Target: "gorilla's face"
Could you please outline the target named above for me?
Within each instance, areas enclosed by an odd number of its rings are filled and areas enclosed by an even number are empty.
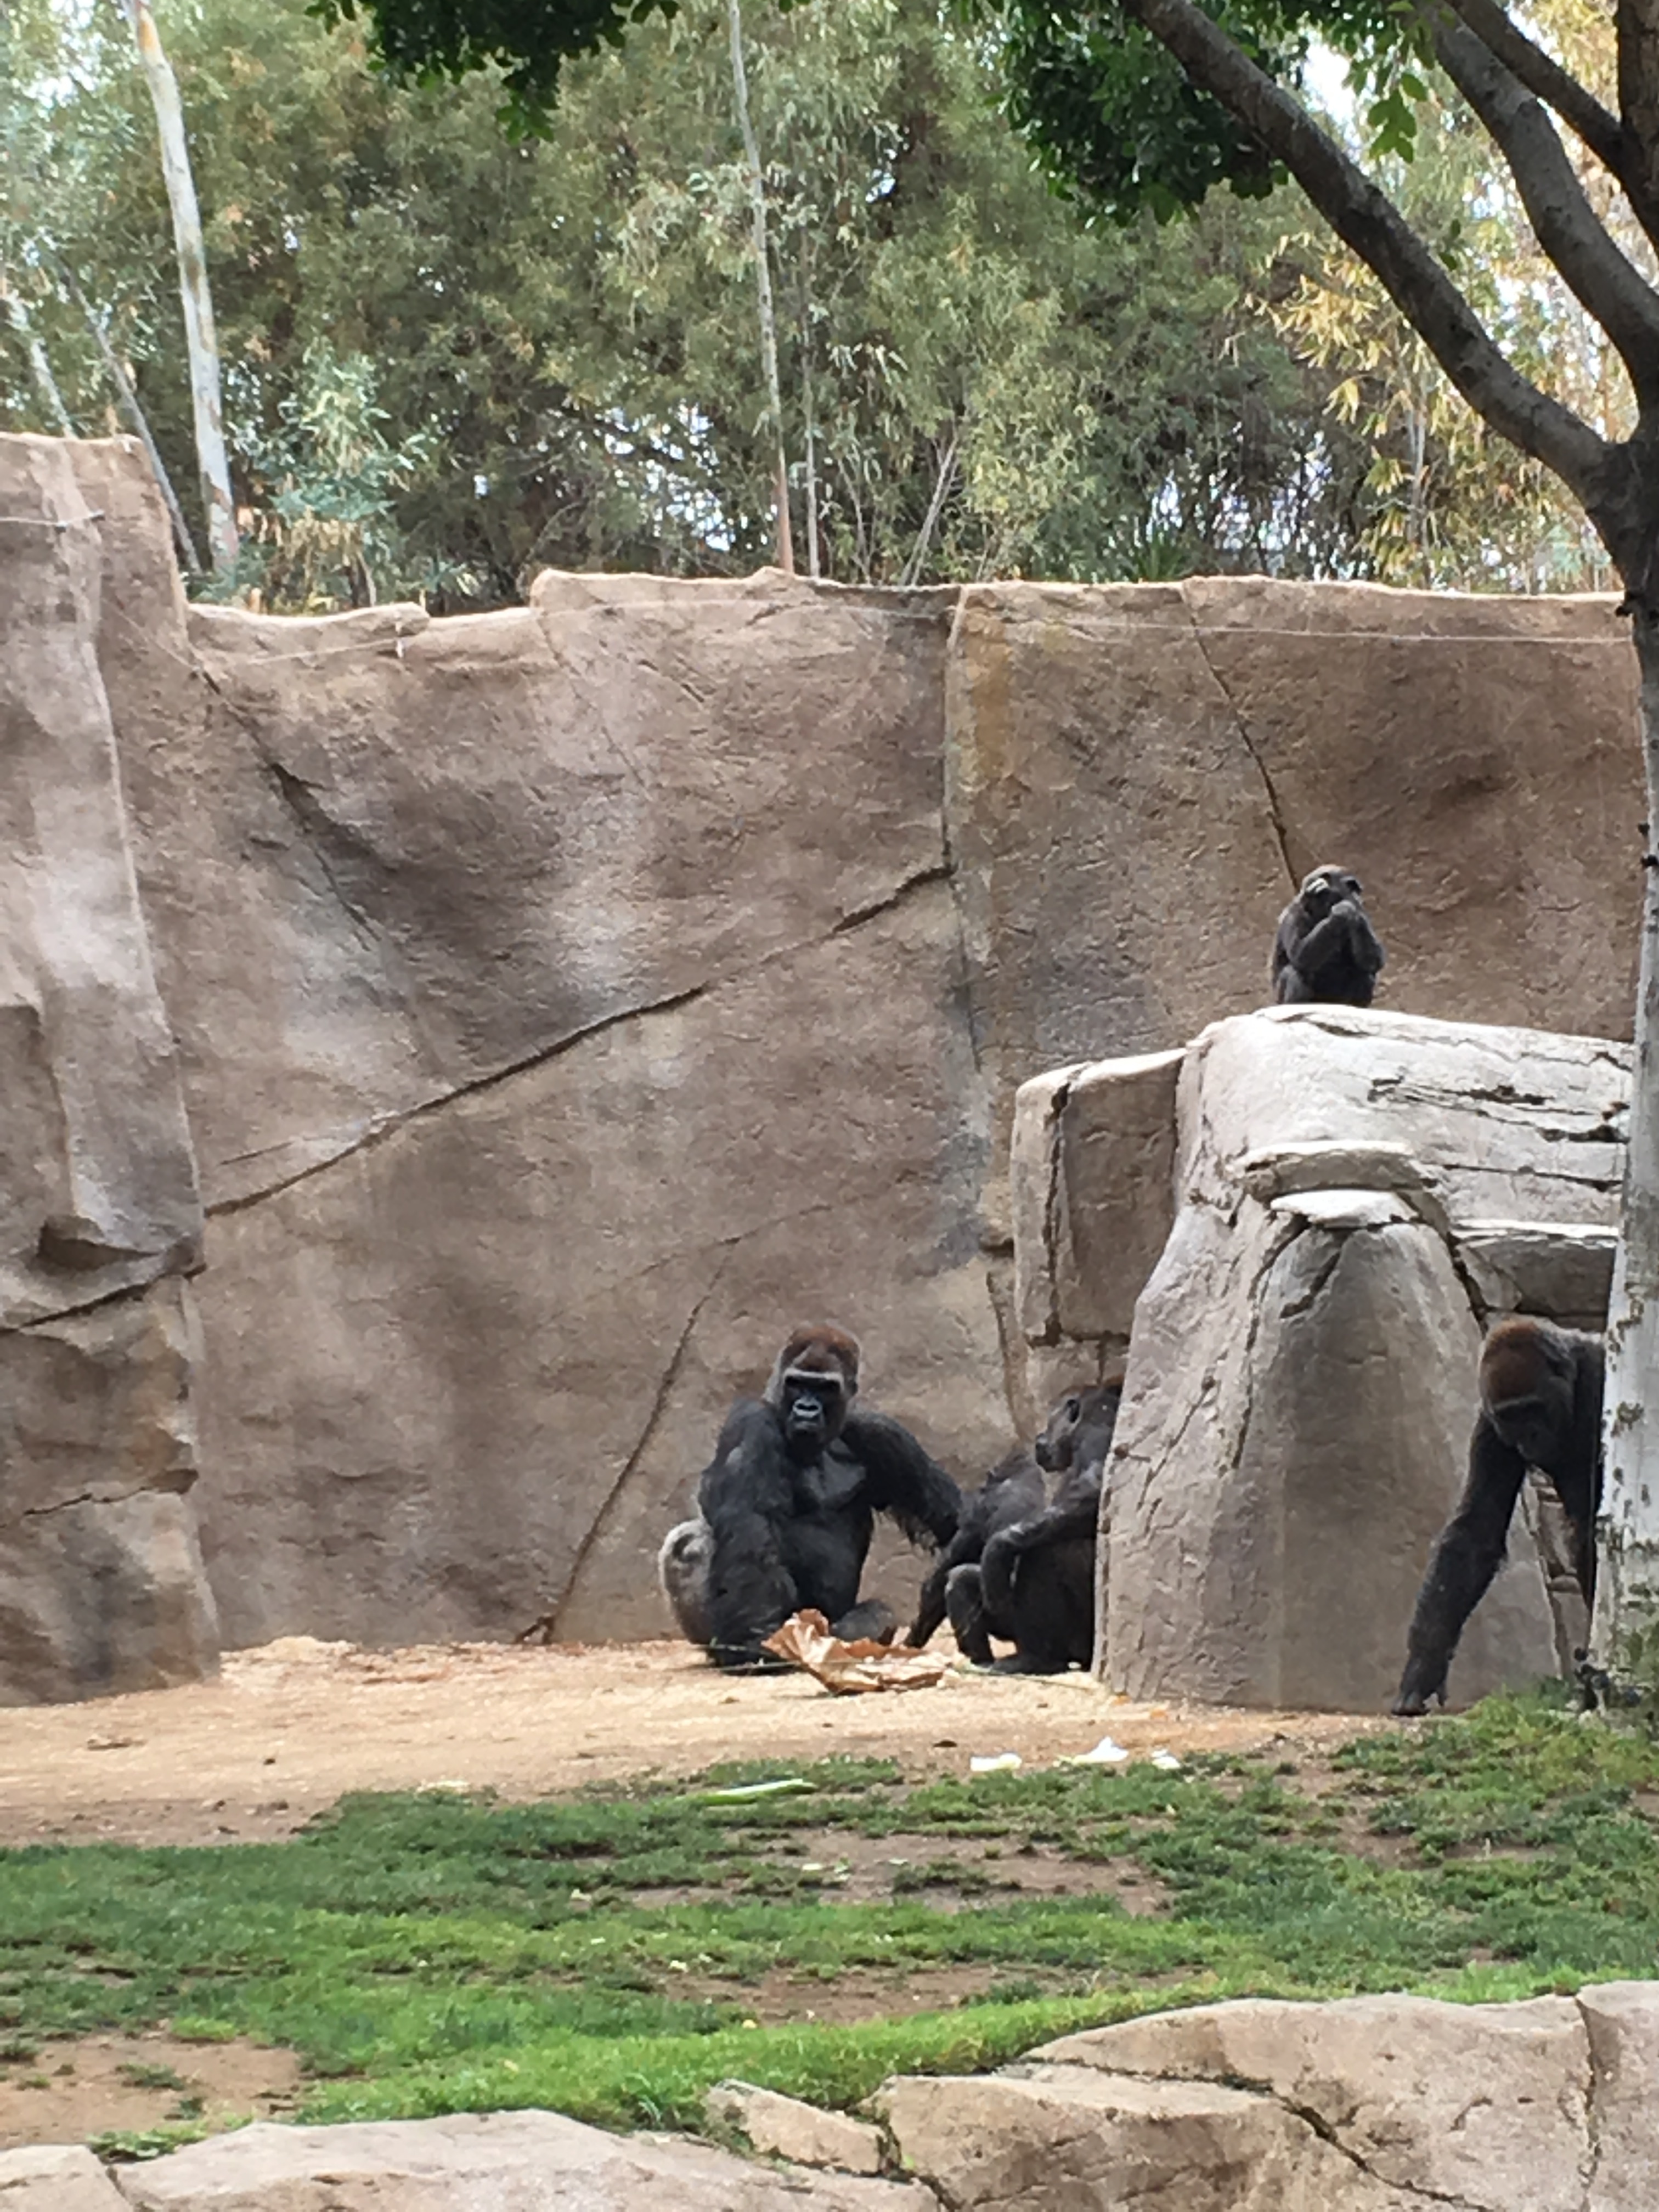
[[[786,1442],[793,1455],[805,1459],[817,1455],[840,1434],[847,1416],[847,1393],[840,1374],[793,1367],[783,1376],[781,1411]]]
[[[1326,867],[1311,872],[1303,881],[1298,896],[1304,912],[1311,922],[1322,920],[1340,902],[1347,899],[1358,903],[1362,899],[1362,887],[1358,878],[1345,870]]]
[[[1084,1406],[1081,1394],[1073,1393],[1055,1407],[1034,1444],[1035,1455],[1041,1468],[1051,1473],[1065,1471],[1071,1466],[1076,1435],[1083,1419]]]

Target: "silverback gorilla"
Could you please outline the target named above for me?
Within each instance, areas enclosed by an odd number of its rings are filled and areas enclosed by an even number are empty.
[[[1599,1338],[1518,1315],[1498,1322],[1485,1340],[1480,1363],[1480,1408],[1471,1442],[1468,1476],[1455,1511],[1435,1544],[1409,1628],[1407,1662],[1393,1711],[1399,1715],[1421,1715],[1431,1700],[1444,1701],[1449,1668],[1463,1627],[1503,1559],[1510,1522],[1528,1466],[1549,1477],[1571,1526],[1577,1575],[1587,1603],[1593,1599],[1595,1572],[1594,1526],[1601,1490],[1601,1428],[1604,1373],[1603,1345]]]
[[[1025,1480],[1017,1455],[1002,1463],[963,1513],[979,1523],[979,1561],[965,1556],[951,1568],[944,1583],[945,1602],[959,1648],[975,1663],[1017,1673],[1057,1674],[1073,1662],[1086,1667],[1092,1657],[1097,1518],[1103,1473],[1121,1398],[1120,1382],[1071,1393],[1055,1406],[1035,1445],[1037,1466],[1064,1476],[1051,1504],[1044,1505],[1040,1479]],[[928,1619],[929,1579],[909,1641],[923,1641],[938,1622]],[[993,1634],[1016,1644],[1013,1656],[996,1662],[988,1640]]]
[[[684,1632],[724,1668],[750,1668],[779,1664],[761,1650],[765,1638],[796,1610],[812,1607],[824,1614],[838,1636],[890,1638],[896,1621],[880,1601],[858,1603],[859,1584],[878,1512],[890,1516],[912,1541],[947,1542],[956,1530],[962,1502],[956,1484],[897,1420],[855,1407],[860,1352],[855,1340],[837,1328],[798,1328],[784,1344],[762,1400],[738,1399],[729,1411],[697,1492],[701,1520],[672,1529],[659,1553],[659,1574]]]
[[[1323,1003],[1367,1006],[1372,1003],[1376,976],[1384,964],[1385,955],[1364,908],[1360,882],[1353,874],[1339,867],[1326,865],[1306,875],[1296,896],[1279,914],[1270,973],[1275,1004]]]

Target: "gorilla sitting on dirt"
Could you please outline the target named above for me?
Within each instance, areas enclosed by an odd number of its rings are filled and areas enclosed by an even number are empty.
[[[854,1407],[860,1354],[855,1340],[836,1328],[819,1327],[796,1329],[784,1345],[762,1399],[738,1399],[729,1411],[698,1489],[699,1517],[672,1529],[659,1554],[659,1574],[682,1631],[722,1668],[747,1669],[781,1664],[762,1650],[765,1639],[799,1608],[816,1607],[840,1637],[890,1638],[897,1622],[881,1601],[858,1601],[859,1585],[878,1513],[890,1515],[911,1540],[946,1544],[956,1530],[963,1501],[955,1482],[897,1420]]]
[[[981,1490],[966,1499],[957,1533],[925,1583],[908,1641],[917,1647],[927,1642],[947,1611],[960,1650],[975,1663],[1014,1673],[1051,1674],[1091,1663],[1094,1638],[1097,1532],[1103,1476],[1121,1398],[1121,1383],[1115,1382],[1070,1393],[1054,1407],[1032,1451],[1023,1448],[998,1465]],[[1016,1644],[1012,1656],[996,1661],[989,1640],[994,1634]],[[1051,1503],[1045,1503],[1042,1470],[1062,1476]]]

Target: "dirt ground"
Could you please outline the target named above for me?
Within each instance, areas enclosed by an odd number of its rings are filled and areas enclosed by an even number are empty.
[[[69,1705],[0,1711],[0,1845],[52,1840],[204,1844],[289,1835],[346,1792],[451,1786],[526,1799],[600,1778],[694,1772],[725,1758],[812,1759],[833,1753],[892,1756],[908,1773],[966,1772],[970,1755],[1016,1751],[1029,1765],[1087,1750],[1107,1733],[1128,1749],[1246,1749],[1281,1740],[1310,1750],[1385,1724],[1377,1716],[1272,1713],[1127,1703],[1082,1674],[1042,1679],[952,1673],[934,1688],[834,1698],[805,1674],[724,1678],[682,1643],[541,1648],[459,1644],[377,1653],[303,1638],[228,1656],[217,1682]]]

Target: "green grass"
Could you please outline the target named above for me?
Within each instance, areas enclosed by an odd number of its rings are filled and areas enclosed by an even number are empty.
[[[832,2106],[855,2102],[890,2071],[984,2068],[1068,2028],[1237,1993],[1319,1996],[1401,1987],[1471,2000],[1572,1988],[1587,1979],[1659,1974],[1659,1748],[1534,1700],[1494,1700],[1468,1717],[1355,1742],[1311,1785],[1294,1771],[1227,1758],[1193,1759],[1183,1771],[1073,1769],[908,1785],[884,1763],[724,1770],[709,1786],[798,1771],[808,1792],[721,1802],[703,1785],[643,1784],[516,1807],[441,1793],[349,1800],[292,1842],[191,1850],[38,1846],[0,1853],[0,2057],[33,2057],[54,2038],[156,2027],[204,2041],[244,2035],[295,2049],[309,2075],[302,2117],[315,2121],[543,2104],[607,2124],[695,2124],[707,2087],[732,2073]],[[808,2019],[850,1974],[871,2016],[844,2026]],[[1085,1893],[1023,1895],[1016,1883],[1035,1863]],[[1129,1873],[1157,1909],[1133,1917],[1110,1889]],[[903,1836],[895,1865],[872,1844]]]

